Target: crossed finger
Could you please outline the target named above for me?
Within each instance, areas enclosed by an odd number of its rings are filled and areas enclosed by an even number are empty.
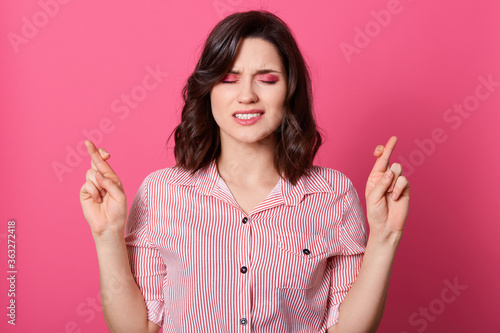
[[[103,148],[99,148],[98,151],[103,160],[106,160],[110,158],[110,154]],[[97,171],[97,168],[93,160],[91,160],[91,168]]]
[[[97,171],[108,177],[112,176],[116,176],[115,172],[113,170],[101,155],[101,154],[97,149],[93,143],[93,142],[89,140],[85,140],[85,144],[87,148],[87,150],[91,158],[91,168]]]
[[[392,182],[387,190],[387,194],[393,192],[393,199],[397,200],[397,199],[405,190],[408,183],[407,179],[402,175],[402,166],[398,163],[394,163],[390,164],[390,157],[396,145],[397,141],[397,137],[392,136],[388,141],[385,146],[380,145],[375,148],[374,154],[377,158],[371,173],[384,173],[390,169],[394,175],[394,177]]]
[[[100,196],[104,197],[107,193],[105,189],[100,185],[96,178],[98,170],[101,174],[106,174],[107,177],[113,178],[117,178],[116,174],[105,160],[109,159],[110,155],[104,148],[97,149],[91,141],[87,140],[85,143],[89,154],[91,158],[91,169],[88,170],[86,174],[86,180],[90,183],[89,185],[92,189],[93,196],[97,197]]]
[[[377,159],[375,163],[371,172],[371,173],[378,172],[382,172],[382,173],[386,172],[389,168],[389,163],[390,157],[394,148],[396,145],[397,141],[397,137],[393,136],[388,140],[388,141],[385,146],[378,146],[375,152],[375,154],[380,154],[380,150],[383,149],[382,153]]]
[[[104,197],[106,193],[106,190],[100,185],[99,184],[96,179],[97,172],[97,168],[92,159],[91,162],[91,169],[88,170],[86,175],[86,179],[92,181],[95,185],[95,187],[99,190],[100,194]],[[103,148],[99,148],[98,151],[103,160],[106,160],[110,158],[110,154]]]
[[[106,195],[106,191],[99,183],[96,178],[97,176],[97,171],[91,168],[87,170],[86,177],[87,183],[89,183],[89,187],[91,184],[92,190],[88,192],[90,193],[97,198],[98,194],[99,195],[103,197]]]

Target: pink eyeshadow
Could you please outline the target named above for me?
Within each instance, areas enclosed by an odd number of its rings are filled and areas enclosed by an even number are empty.
[[[229,74],[225,76],[222,80],[223,81],[230,81],[237,80],[238,78],[238,76],[234,74]]]
[[[279,81],[279,77],[275,75],[268,74],[264,74],[259,76],[259,79],[261,79],[265,81]]]

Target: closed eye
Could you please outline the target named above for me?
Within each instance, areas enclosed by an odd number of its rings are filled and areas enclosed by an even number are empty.
[[[222,83],[231,84],[237,83],[237,80],[225,80],[221,81]],[[278,81],[266,81],[263,80],[259,81],[267,84],[274,84]]]
[[[228,74],[220,81],[223,83],[233,83],[237,82],[238,76],[233,74]]]
[[[260,81],[269,84],[274,84],[279,81],[279,80],[278,76],[271,74],[263,74],[261,75],[260,76]]]

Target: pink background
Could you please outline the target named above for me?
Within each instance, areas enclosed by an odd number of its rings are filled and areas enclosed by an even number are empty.
[[[291,26],[311,70],[318,124],[322,127],[326,140],[315,163],[342,171],[351,178],[364,205],[364,184],[374,161],[372,151],[377,144],[384,144],[392,134],[400,137],[392,162],[401,162],[412,184],[412,199],[405,233],[394,263],[388,301],[380,332],[497,332],[500,326],[497,312],[500,307],[498,221],[499,154],[500,94],[500,1],[448,0],[292,1],[288,0],[128,1],[3,1],[0,9],[1,171],[0,247],[1,251],[0,332],[107,332],[98,301],[99,287],[98,265],[93,241],[79,202],[79,191],[91,162],[77,153],[88,131],[94,141],[112,153],[110,163],[125,184],[129,207],[138,187],[149,172],[174,165],[172,150],[165,148],[166,139],[180,118],[181,90],[197,59],[208,32],[220,19],[233,12],[261,8],[275,12]],[[16,327],[7,324],[7,221],[16,220],[17,279],[16,284]],[[166,73],[156,81],[146,78],[150,69]],[[135,102],[127,107],[121,95],[131,95]],[[452,293],[448,283],[464,286]],[[55,173],[54,166],[66,168]],[[455,110],[465,103],[462,113]]]

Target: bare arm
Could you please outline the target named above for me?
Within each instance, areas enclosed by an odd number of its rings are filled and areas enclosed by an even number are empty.
[[[80,193],[80,199],[85,217],[90,225],[96,248],[98,258],[101,290],[101,301],[104,317],[110,332],[135,332],[139,333],[158,332],[161,327],[147,320],[147,312],[144,299],[131,273],[124,236],[124,230],[127,215],[126,200],[122,184],[117,176],[106,161],[110,157],[104,150],[98,151],[92,142],[86,141],[87,149],[92,160],[91,167],[87,173],[86,182],[82,187]]]
[[[392,265],[396,251],[402,236],[405,221],[408,213],[410,189],[407,179],[402,176],[402,167],[395,162],[390,168],[389,159],[398,138],[392,137],[385,147],[379,145],[373,154],[378,157],[368,180],[365,194],[367,203],[367,216],[370,227],[370,233],[363,261],[357,278],[341,304],[338,323],[328,329],[328,333],[341,333],[345,332],[356,333],[375,332],[380,324],[384,312],[387,296]]]
[[[147,320],[147,311],[144,299],[134,279],[130,269],[125,243],[123,235],[111,235],[94,236],[99,264],[99,268],[101,291],[101,300],[104,317],[110,332],[158,332],[161,327]]]
[[[94,239],[98,256],[101,291],[101,300],[104,317],[110,332],[158,332],[160,327],[153,323],[147,321],[147,311],[143,297],[132,275],[130,268],[123,234],[107,234],[98,236],[94,234]],[[153,331],[152,328],[158,328]]]
[[[366,252],[357,278],[349,291],[340,307],[339,322],[328,329],[328,333],[353,332],[375,332],[380,324],[384,312],[387,296],[393,259],[398,244],[391,246],[383,241],[370,237],[368,241]],[[397,239],[393,238],[392,242],[397,243]]]

